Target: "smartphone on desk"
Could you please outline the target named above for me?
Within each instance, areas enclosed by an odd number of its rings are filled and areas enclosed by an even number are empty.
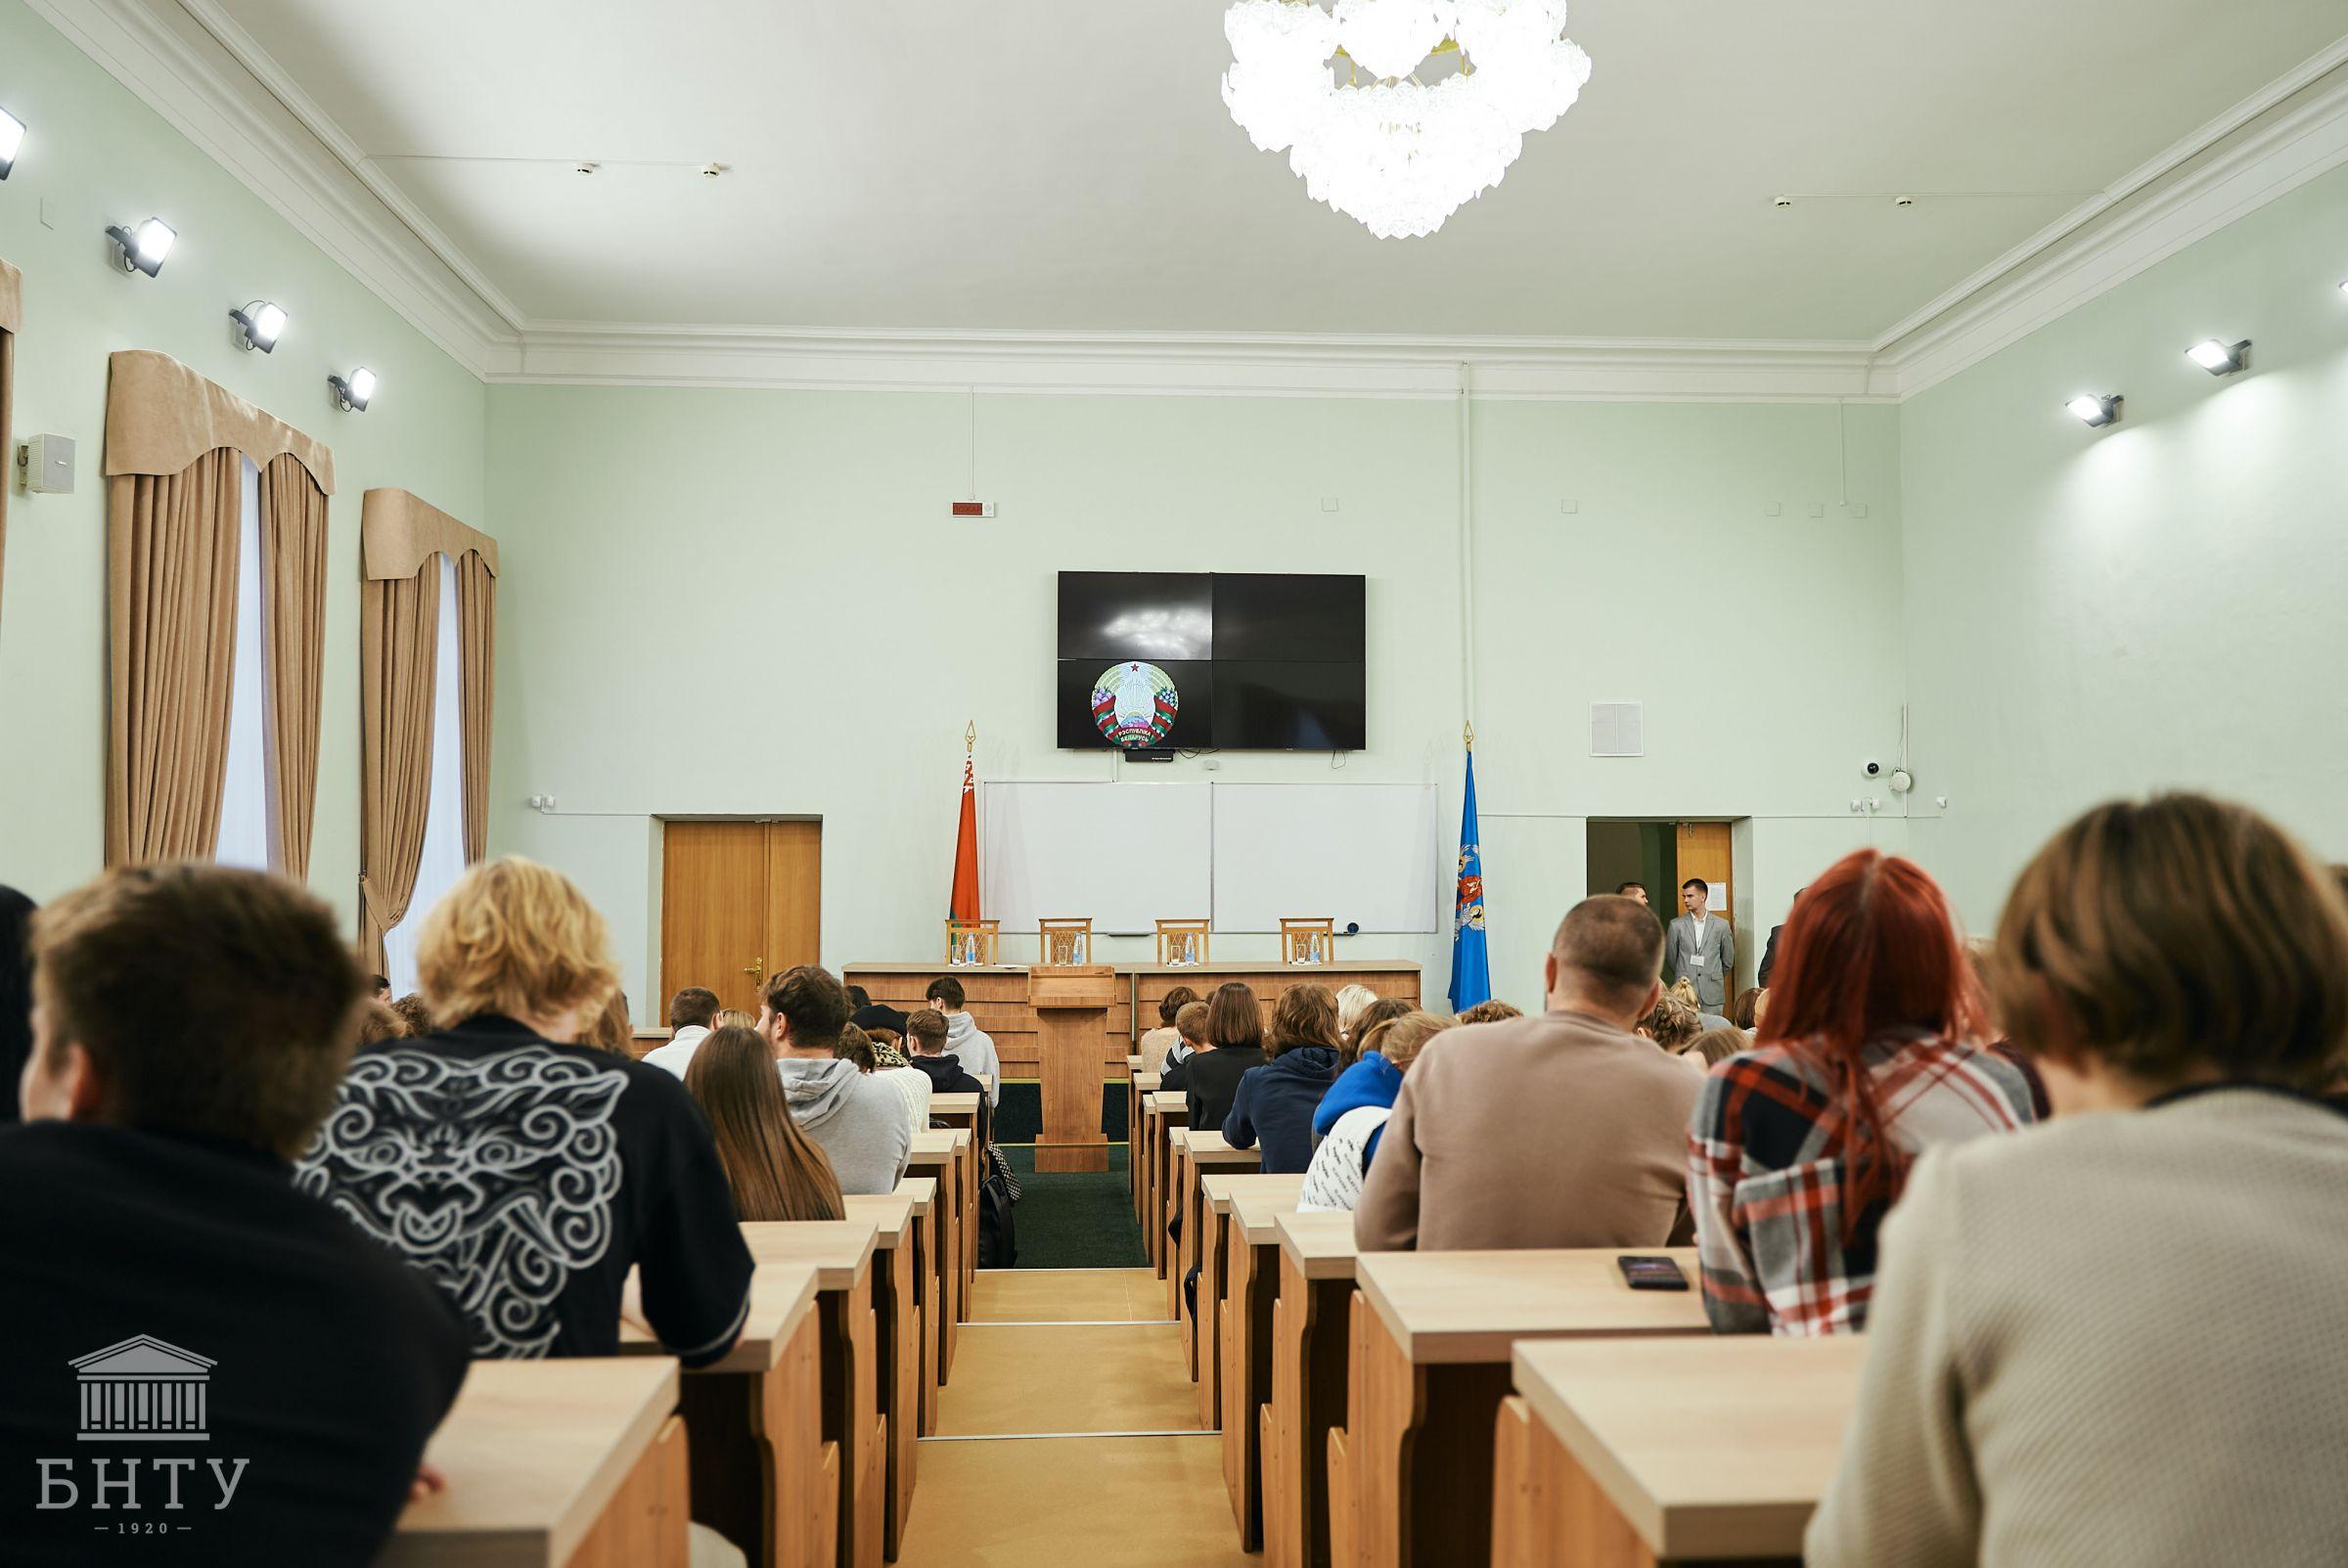
[[[1686,1291],[1691,1287],[1675,1259],[1658,1256],[1620,1255],[1617,1261],[1629,1287],[1633,1289],[1678,1291]]]

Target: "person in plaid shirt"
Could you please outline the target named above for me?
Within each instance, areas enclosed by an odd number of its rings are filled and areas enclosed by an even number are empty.
[[[1980,994],[1938,886],[1917,864],[1871,849],[1852,853],[1804,889],[1787,923],[1759,1045],[1712,1068],[1691,1120],[1689,1200],[1695,1221],[1704,1303],[1715,1331],[1805,1335],[1862,1329],[1875,1275],[1876,1229],[1901,1190],[1912,1156],[1924,1147],[2019,1128],[2033,1118],[2028,1085],[2016,1066],[1974,1044],[1984,1033]]]

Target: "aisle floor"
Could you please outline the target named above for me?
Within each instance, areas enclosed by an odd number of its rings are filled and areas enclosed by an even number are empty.
[[[1240,1549],[1222,1474],[1219,1434],[1202,1430],[1173,1324],[1164,1321],[1164,1285],[1144,1269],[982,1272],[943,1402],[939,1436],[921,1440],[920,1483],[897,1568],[1037,1568],[1039,1564],[1079,1563],[1088,1568],[1242,1568],[1261,1561]]]

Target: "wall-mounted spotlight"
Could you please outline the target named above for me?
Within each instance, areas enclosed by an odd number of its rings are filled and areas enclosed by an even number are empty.
[[[158,273],[176,241],[176,232],[159,218],[150,217],[133,230],[119,225],[109,227],[107,234],[116,246],[116,263],[126,274],[138,272],[154,278]]]
[[[240,348],[257,349],[265,353],[272,352],[288,321],[287,313],[274,302],[255,300],[241,309],[232,309],[229,316],[237,329]]]
[[[353,371],[347,379],[330,374],[329,384],[339,409],[344,412],[365,412],[376,388],[376,375],[369,369],[363,366]]]
[[[4,109],[0,109],[0,180],[5,180],[10,173],[21,147],[25,129],[24,124]]]
[[[2119,394],[2100,395],[2093,394],[2079,394],[2065,404],[2067,411],[2091,427],[2098,427],[2116,423],[2121,417],[2124,398]]]
[[[2189,358],[2214,376],[2228,376],[2245,369],[2249,362],[2251,343],[2247,338],[2230,345],[2213,338],[2197,343],[2187,351]]]

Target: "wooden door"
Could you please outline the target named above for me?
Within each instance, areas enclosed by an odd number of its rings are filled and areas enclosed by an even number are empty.
[[[820,948],[821,824],[810,822],[672,822],[664,824],[661,990],[657,1005],[665,1012],[666,999],[685,986],[701,985],[716,992],[723,1007],[756,1012],[765,977],[791,964],[817,962]]]
[[[1731,824],[1724,822],[1679,823],[1676,828],[1676,877],[1669,918],[1685,913],[1678,885],[1693,877],[1721,885],[1721,899],[1707,911],[1730,922],[1740,968],[1746,963],[1745,942],[1735,926]],[[1727,978],[1725,1003],[1733,1001],[1738,987],[1734,972]]]

